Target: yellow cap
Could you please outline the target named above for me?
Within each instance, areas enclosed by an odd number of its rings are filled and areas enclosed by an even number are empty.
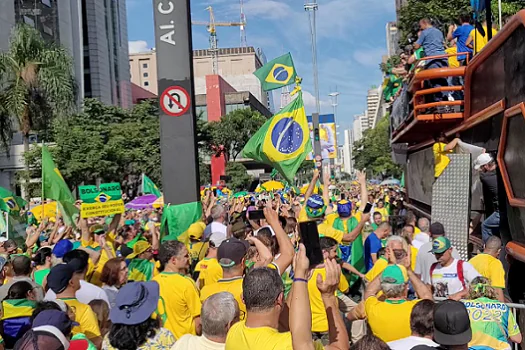
[[[128,255],[126,258],[127,259],[132,259],[143,253],[149,249],[151,248],[151,244],[149,242],[145,241],[138,241],[133,247],[133,253]]]
[[[199,221],[199,222],[194,223],[188,228],[187,232],[188,236],[194,239],[200,239],[202,236],[206,227],[206,226],[203,222]]]

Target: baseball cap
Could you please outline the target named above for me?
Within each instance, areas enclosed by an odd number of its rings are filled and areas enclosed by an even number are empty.
[[[405,284],[408,280],[408,276],[407,271],[405,267],[401,265],[390,265],[386,267],[381,276],[381,282],[393,284]]]
[[[105,230],[103,226],[99,224],[98,224],[91,226],[89,230],[91,234],[92,233],[98,235],[105,234]]]
[[[352,203],[346,200],[342,200],[338,203],[337,207],[337,211],[340,217],[343,218],[347,218],[351,216],[352,207]]]
[[[57,310],[44,310],[37,315],[33,321],[32,327],[47,326],[53,326],[60,330],[63,334],[67,336],[71,333],[71,328],[80,324],[72,321],[69,317],[65,312]]]
[[[433,240],[432,244],[432,248],[431,252],[434,253],[439,253],[437,254],[443,253],[447,250],[451,248],[451,244],[448,238],[442,236]]]
[[[150,243],[146,241],[138,241],[133,247],[133,253],[130,254],[126,256],[126,259],[133,259],[137,257],[139,255],[143,253],[152,247]]]
[[[50,271],[47,277],[47,286],[57,294],[61,293],[66,289],[76,270],[71,264],[60,264],[53,267]]]
[[[206,226],[203,222],[198,222],[190,225],[187,231],[187,233],[190,238],[197,239],[201,239]]]
[[[110,319],[113,324],[136,325],[141,323],[150,318],[157,308],[159,297],[159,284],[153,280],[149,282],[132,282],[124,285],[119,291],[116,297],[115,306],[111,308],[110,315]]]
[[[493,160],[490,154],[486,153],[482,153],[482,154],[478,156],[474,163],[474,166],[475,170],[480,170],[481,167],[485,165],[490,163]]]
[[[433,236],[444,236],[445,234],[445,230],[443,224],[439,223],[440,222],[436,222],[430,225],[429,231],[432,237]]]
[[[307,199],[306,206],[306,212],[308,216],[309,217],[314,218],[318,218],[324,215],[324,213],[326,210],[326,206],[323,199],[320,195],[315,194],[311,196]]]
[[[470,322],[467,310],[463,303],[451,300],[447,300],[437,304],[434,310],[434,339],[438,344],[448,346],[469,344],[472,338],[472,333],[470,325]]]
[[[221,266],[226,267],[231,267],[237,265],[239,265],[246,254],[250,246],[246,240],[240,240],[236,238],[230,238],[221,243],[217,253],[217,258]]]
[[[246,229],[247,226],[246,225],[242,220],[238,220],[232,225],[231,230],[232,234],[237,233],[244,233]]]
[[[52,253],[54,255],[58,258],[63,258],[64,255],[70,251],[73,250],[73,243],[69,240],[65,239],[61,239],[63,240],[58,241],[53,248]]]

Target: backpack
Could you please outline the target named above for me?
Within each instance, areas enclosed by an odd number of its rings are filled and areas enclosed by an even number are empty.
[[[464,261],[462,260],[458,260],[457,267],[457,272],[458,278],[460,281],[462,285],[463,289],[467,288],[464,277],[464,272],[463,265]],[[439,263],[437,262],[435,263],[433,263],[430,269],[430,274],[431,284],[432,282],[432,276],[434,271]]]

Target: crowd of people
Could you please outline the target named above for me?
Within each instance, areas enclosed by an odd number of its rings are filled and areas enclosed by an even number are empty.
[[[486,241],[484,251],[469,261],[462,260],[446,235],[443,225],[415,215],[403,207],[403,188],[371,185],[360,172],[355,183],[334,183],[328,175],[315,171],[306,193],[301,194],[291,189],[251,193],[238,197],[216,197],[212,191],[204,190],[202,219],[194,223],[178,239],[164,240],[160,230],[161,209],[133,210],[110,217],[77,219],[76,227],[67,227],[60,218],[45,219],[28,228],[25,242],[2,238],[0,244],[1,349],[103,349],[128,350],[171,349],[175,350],[204,349],[248,350],[253,349],[394,349],[510,349],[511,342],[521,343],[521,334],[513,315],[504,302],[504,269],[498,258],[502,243],[496,235]],[[302,222],[315,222],[319,237],[308,243],[302,239]],[[315,260],[316,243],[322,256]]]

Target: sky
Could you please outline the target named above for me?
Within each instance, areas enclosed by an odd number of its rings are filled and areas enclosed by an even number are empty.
[[[328,94],[337,88],[339,94],[337,112],[337,123],[340,127],[339,141],[343,136],[343,130],[351,128],[355,115],[363,112],[366,107],[366,95],[371,86],[381,85],[381,74],[379,67],[382,56],[386,54],[386,39],[385,26],[387,22],[395,20],[395,11],[394,0],[318,0],[317,23],[317,43],[321,113],[332,113],[333,109]],[[246,32],[248,46],[260,47],[269,61],[287,52],[291,52],[298,75],[303,78],[303,93],[307,114],[315,111],[310,28],[307,13],[304,9],[305,0],[245,0]],[[145,51],[155,47],[152,0],[127,0],[128,30],[130,52]],[[211,5],[214,10],[216,21],[226,21],[239,22],[239,0],[191,0],[192,20],[206,21],[210,18],[205,8]],[[240,28],[218,27],[217,31],[219,47],[240,47]],[[204,49],[209,47],[208,34],[205,26],[193,26],[193,49]],[[280,93],[274,93],[275,106],[279,106]]]

